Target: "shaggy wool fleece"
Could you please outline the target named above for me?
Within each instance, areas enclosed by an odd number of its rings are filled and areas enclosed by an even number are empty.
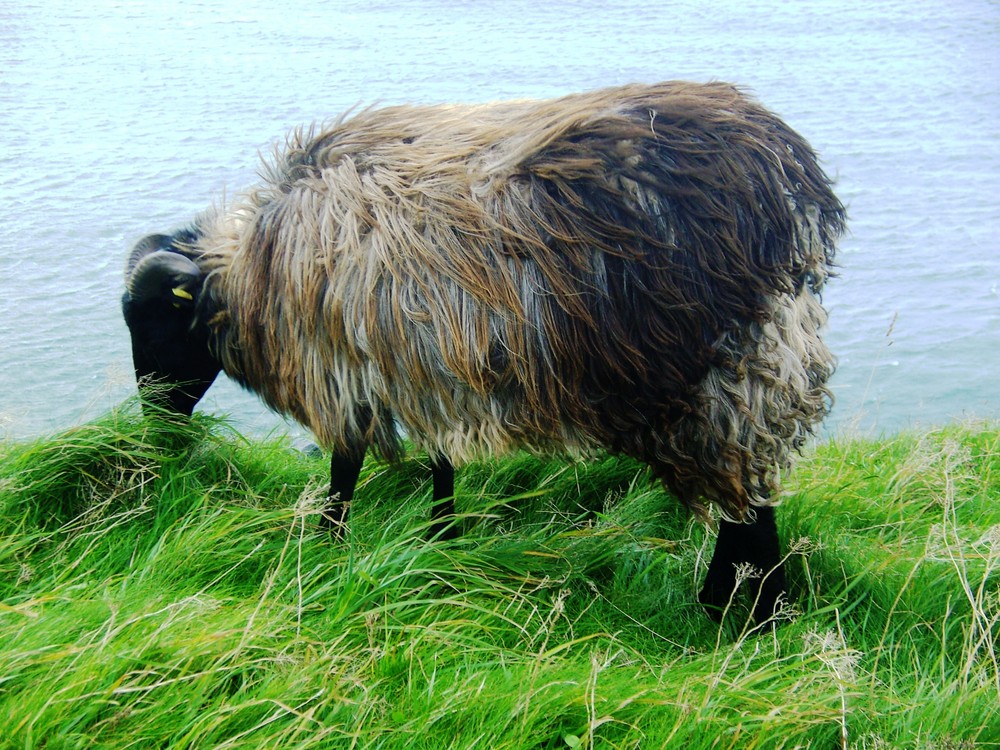
[[[836,240],[844,229],[844,210],[806,141],[766,109],[729,84],[668,83],[619,87],[555,99],[462,106],[403,106],[367,109],[292,135],[266,167],[261,185],[198,220],[188,252],[208,274],[200,311],[223,369],[278,410],[309,426],[327,449],[356,454],[371,446],[389,459],[400,455],[398,424],[418,447],[456,463],[520,448],[545,452],[582,452],[600,448],[642,459],[686,505],[700,512],[712,500],[732,519],[743,518],[749,506],[771,503],[795,452],[829,409],[833,358],[818,335],[826,316],[817,296],[832,266]]]

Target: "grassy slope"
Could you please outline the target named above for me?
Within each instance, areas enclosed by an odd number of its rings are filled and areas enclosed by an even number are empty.
[[[877,441],[841,440],[820,446],[801,461],[778,519],[787,542],[795,609],[773,635],[745,635],[737,605],[721,630],[703,615],[694,597],[714,542],[633,463],[610,459],[571,463],[520,457],[465,468],[457,488],[464,535],[454,543],[423,542],[429,503],[428,473],[417,458],[394,470],[370,463],[355,501],[350,542],[337,545],[316,530],[326,464],[277,444],[248,443],[204,416],[186,430],[152,430],[127,411],[47,440],[0,447],[0,747],[269,747],[546,748],[591,747],[782,748],[1000,747],[998,643],[1000,600],[1000,431],[991,427],[950,429]]]

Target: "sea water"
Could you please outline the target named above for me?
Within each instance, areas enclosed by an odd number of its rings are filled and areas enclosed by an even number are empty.
[[[839,273],[824,295],[831,314],[827,337],[841,364],[833,382],[837,402],[828,429],[884,432],[974,417],[1000,417],[1000,7],[996,2],[923,0],[775,2],[744,0],[501,2],[394,1],[302,2],[291,6],[257,0],[176,3],[163,0],[37,0],[0,6],[0,437],[21,438],[52,432],[96,416],[134,393],[128,336],[120,315],[123,263],[132,244],[145,234],[179,227],[213,202],[254,182],[260,159],[291,127],[332,117],[358,104],[489,100],[549,96],[626,82],[670,79],[727,80],[745,86],[814,144],[849,209],[851,231],[838,253]],[[200,408],[231,415],[238,426],[252,433],[290,429],[249,394],[220,379]]]

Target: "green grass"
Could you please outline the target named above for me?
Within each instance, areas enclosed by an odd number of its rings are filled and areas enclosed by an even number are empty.
[[[367,463],[352,511],[350,539],[336,544],[318,530],[327,462],[295,452],[283,442],[248,442],[217,420],[199,415],[189,427],[149,426],[130,406],[99,421],[44,440],[0,446],[0,748],[660,748],[918,748],[942,750],[1000,746],[1000,428],[956,426],[876,440],[837,439],[808,452],[791,478],[778,521],[787,547],[793,603],[775,632],[747,634],[741,606],[734,606],[721,629],[704,615],[695,598],[714,540],[632,462],[608,458],[571,462],[521,456],[469,466],[460,472],[457,491],[462,536],[454,542],[429,543],[429,470],[417,456],[397,468]]]

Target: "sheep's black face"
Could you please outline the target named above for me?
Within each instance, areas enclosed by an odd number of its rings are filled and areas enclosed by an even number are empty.
[[[130,258],[126,275],[126,289],[122,303],[125,321],[130,331],[134,366],[140,393],[147,402],[180,415],[189,416],[219,373],[221,366],[209,349],[207,328],[198,322],[199,299],[202,287],[202,275],[197,265],[186,255],[177,250],[175,236],[153,235],[138,243]]]

